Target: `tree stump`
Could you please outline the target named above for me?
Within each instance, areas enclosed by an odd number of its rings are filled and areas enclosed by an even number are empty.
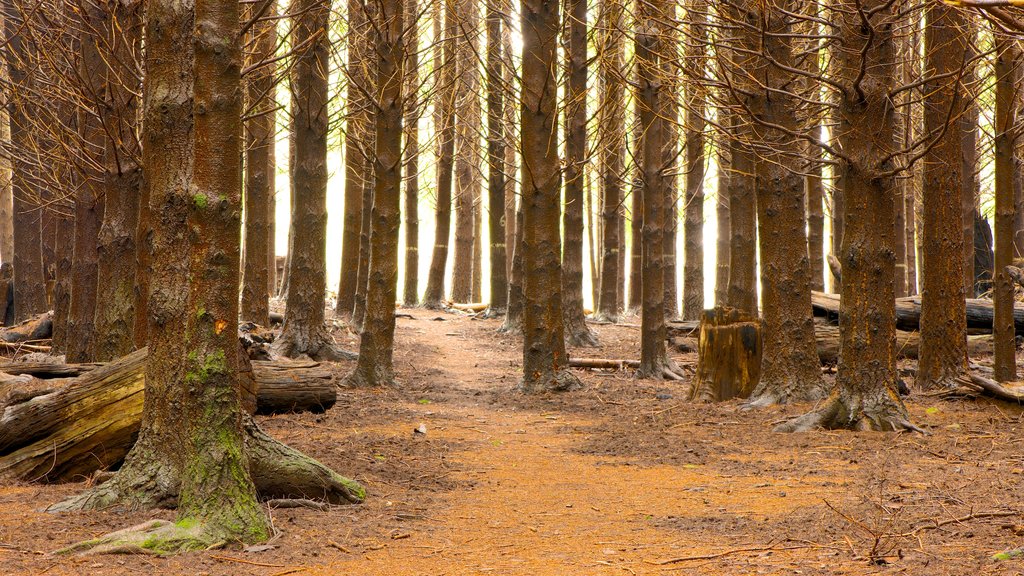
[[[761,368],[762,348],[761,324],[758,319],[733,308],[718,307],[703,312],[698,343],[699,358],[695,383],[691,396],[692,401],[713,402],[749,397],[759,382]]]

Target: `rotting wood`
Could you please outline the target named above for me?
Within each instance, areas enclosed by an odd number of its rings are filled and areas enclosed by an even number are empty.
[[[966,300],[966,317],[968,329],[989,332],[992,326],[993,316],[993,302],[989,299],[970,298]],[[919,329],[921,313],[921,298],[917,296],[895,299],[897,329],[908,331],[915,331]],[[838,323],[840,299],[838,295],[812,292],[812,304],[815,316],[828,318],[832,323]],[[1014,310],[1014,322],[1017,333],[1024,333],[1024,303],[1016,303]]]
[[[703,313],[698,344],[699,357],[696,377],[691,399],[704,402],[722,401],[738,397],[747,398],[757,386],[761,373],[762,343],[760,320],[736,309],[719,307]]]

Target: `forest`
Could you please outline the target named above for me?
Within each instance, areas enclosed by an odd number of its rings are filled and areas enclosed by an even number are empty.
[[[5,574],[374,575],[451,574],[1024,574],[1024,452],[1024,384],[1017,356],[1024,330],[1024,0],[0,0],[0,572]]]

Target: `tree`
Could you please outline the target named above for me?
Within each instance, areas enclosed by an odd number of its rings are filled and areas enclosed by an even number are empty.
[[[838,101],[835,153],[840,154],[839,177],[843,180],[845,228],[839,258],[842,264],[840,327],[840,351],[835,392],[819,409],[779,426],[781,431],[797,431],[818,427],[872,430],[916,430],[896,390],[895,271],[895,240],[896,166],[892,155],[899,144],[896,114],[890,92],[897,82],[894,33],[899,8],[886,0],[842,0],[834,4],[837,43],[832,44],[832,80],[842,86],[835,94]]]
[[[274,154],[276,129],[275,122],[276,101],[273,94],[276,84],[274,77],[275,68],[265,63],[273,59],[277,44],[276,23],[276,2],[269,0],[246,10],[248,20],[257,19],[246,35],[247,44],[252,46],[247,67],[252,71],[246,81],[246,120],[244,124],[246,138],[245,157],[245,200],[244,257],[241,293],[241,318],[265,326],[269,325],[269,295],[268,291],[270,264],[267,255],[274,233],[270,220],[270,208],[275,189]]]
[[[455,130],[454,122],[455,88],[457,77],[455,57],[459,27],[453,2],[446,2],[444,36],[442,43],[443,62],[439,64],[438,83],[435,87],[435,93],[437,112],[434,119],[440,123],[434,127],[438,143],[435,233],[434,243],[423,305],[429,309],[441,308],[443,303],[449,239],[451,227],[452,181],[454,162]]]
[[[744,81],[745,92],[736,96],[738,102],[747,113],[751,131],[751,145],[757,148],[758,158],[755,165],[758,234],[761,262],[762,307],[764,348],[760,383],[751,396],[750,405],[757,406],[818,398],[822,394],[823,385],[814,339],[801,158],[786,147],[800,127],[798,113],[800,102],[793,73],[777,63],[790,62],[797,58],[796,29],[792,19],[779,14],[800,14],[801,0],[773,0],[756,8],[737,9],[731,13],[732,23],[743,28],[738,34],[734,62],[751,77],[759,79],[760,84]]]
[[[587,0],[566,0],[566,12],[568,41],[565,52],[566,56],[567,79],[564,111],[565,133],[564,212],[563,218],[564,244],[562,259],[562,300],[563,321],[567,340],[570,346],[595,346],[598,340],[587,325],[583,305],[583,252],[584,170],[587,160],[586,140],[587,124]]]
[[[336,347],[324,323],[324,295],[326,284],[326,219],[327,170],[326,166],[328,125],[327,112],[328,80],[326,76],[328,57],[328,7],[314,0],[305,0],[292,8],[294,22],[292,46],[303,47],[296,55],[292,68],[292,133],[293,145],[292,178],[292,226],[285,319],[281,334],[274,343],[274,351],[282,356],[295,357],[306,353],[312,358],[325,360],[352,359],[352,355]]]
[[[622,282],[619,266],[622,229],[620,225],[622,184],[624,178],[625,148],[625,116],[624,77],[623,6],[621,0],[603,0],[603,21],[605,25],[599,29],[599,61],[600,83],[599,120],[599,178],[601,191],[602,249],[600,288],[600,297],[597,306],[598,318],[607,321],[616,321],[620,309]]]
[[[205,549],[222,542],[256,543],[270,538],[271,526],[257,499],[257,494],[272,498],[289,493],[335,501],[361,501],[362,488],[264,435],[241,409],[238,378],[237,299],[221,297],[238,289],[241,169],[241,52],[238,39],[238,4],[201,0],[196,4],[154,1],[147,5],[145,110],[149,119],[178,120],[146,125],[147,141],[163,145],[157,150],[143,152],[153,185],[152,203],[163,217],[154,228],[152,302],[153,313],[146,370],[146,395],[142,429],[122,468],[110,481],[56,506],[56,510],[101,508],[117,503],[135,506],[177,505],[178,522],[153,521],[68,548],[105,551],[141,550],[159,554]]]
[[[1013,236],[1014,202],[1014,143],[1018,135],[1016,124],[1016,82],[1019,77],[1016,67],[1020,64],[1020,52],[1016,40],[1009,38],[994,27],[996,52],[994,72],[996,77],[995,124],[995,271],[993,296],[994,306],[993,328],[994,338],[994,376],[997,381],[1014,381],[1017,375],[1016,366],[1015,328],[1013,318],[1014,298],[1013,283],[1005,268],[1012,264],[1014,252]]]
[[[519,388],[528,393],[574,389],[582,384],[568,369],[561,305],[561,243],[559,227],[560,167],[557,150],[557,61],[556,57],[559,26],[559,3],[542,0],[523,0],[521,7],[521,29],[523,38],[522,91],[520,107],[522,165],[523,255],[523,379]]]
[[[638,378],[680,378],[667,356],[665,314],[665,271],[664,244],[667,201],[671,194],[664,151],[670,145],[667,110],[670,94],[660,61],[669,56],[665,39],[671,32],[674,8],[672,4],[663,0],[640,1],[637,14],[635,48],[638,76],[636,99],[640,125],[639,131],[640,169],[642,220],[641,354]]]
[[[398,256],[402,170],[402,121],[405,110],[403,92],[405,45],[402,32],[406,30],[403,18],[405,0],[376,0],[376,17],[373,38],[378,84],[374,91],[378,96],[375,118],[375,151],[373,156],[374,178],[373,225],[368,280],[366,312],[360,337],[359,359],[356,367],[346,380],[351,386],[377,386],[394,384],[394,372],[392,360],[395,325],[395,306],[397,298]]]
[[[925,26],[924,131],[930,141],[923,158],[923,204],[928,207],[924,211],[923,272],[921,329],[921,348],[917,381],[925,389],[957,387],[955,380],[966,371],[966,326],[961,194],[949,194],[950,190],[961,191],[961,139],[955,125],[949,126],[964,110],[964,96],[951,79],[967,75],[970,69],[965,67],[967,48],[966,27],[963,14],[957,9],[944,4],[929,3],[925,9]]]
[[[414,306],[418,303],[419,267],[419,217],[418,213],[419,195],[419,157],[420,153],[419,136],[420,103],[417,96],[420,82],[419,67],[419,36],[417,0],[407,0],[405,11],[409,47],[406,52],[407,64],[405,71],[406,77],[405,99],[406,115],[404,120],[405,136],[405,191],[404,214],[406,239],[405,246],[405,276],[402,302],[407,306]]]
[[[515,227],[507,215],[505,160],[506,150],[504,128],[505,99],[503,94],[508,88],[503,82],[502,43],[502,14],[499,0],[487,0],[485,19],[487,45],[486,50],[487,112],[488,219],[490,247],[490,274],[489,278],[490,296],[489,311],[494,315],[503,314],[507,308],[508,294],[508,268],[507,263],[509,246],[507,242],[506,227]]]
[[[97,113],[105,134],[103,188],[104,208],[98,241],[97,285],[103,288],[103,296],[95,301],[95,361],[108,361],[126,355],[135,349],[135,295],[137,238],[143,179],[138,137],[135,132],[138,106],[137,94],[139,81],[132,56],[141,46],[142,2],[117,3],[110,12],[100,14],[101,20],[93,23],[103,37],[101,41],[112,47],[104,59],[102,101],[97,102]]]
[[[455,57],[456,74],[455,95],[455,193],[455,243],[454,247],[451,298],[455,302],[471,302],[473,298],[475,267],[474,246],[475,238],[479,233],[476,226],[475,209],[480,192],[480,180],[477,170],[477,165],[480,154],[479,135],[481,131],[481,118],[479,86],[478,45],[479,27],[478,8],[473,0],[458,0],[453,3],[456,11],[447,13],[456,19],[457,35]]]
[[[705,110],[703,94],[697,85],[704,76],[706,35],[706,15],[698,2],[690,1],[687,5],[687,39],[684,65],[687,77],[691,83],[686,92],[685,123],[685,174],[684,269],[683,320],[697,320],[704,308],[704,262],[703,235],[704,185],[705,171],[704,146]]]

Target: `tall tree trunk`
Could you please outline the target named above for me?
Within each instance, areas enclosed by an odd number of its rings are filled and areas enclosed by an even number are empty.
[[[669,32],[673,16],[674,6],[668,2],[657,0],[639,4],[637,12],[635,46],[637,72],[636,103],[640,126],[638,149],[642,158],[639,175],[642,212],[642,264],[641,355],[637,377],[660,379],[674,375],[667,355],[665,313],[665,274],[664,243],[667,200],[672,193],[666,173],[665,148],[670,146],[667,109],[670,95],[660,61],[668,57],[665,37]]]
[[[729,306],[752,315],[758,315],[757,272],[757,198],[755,194],[756,184],[753,177],[754,163],[753,153],[741,143],[730,139],[729,146],[729,172],[726,180],[730,215],[730,263],[728,301]],[[734,131],[741,132],[740,118],[732,117],[729,120]],[[732,111],[726,111],[727,115],[735,113]]]
[[[429,309],[439,309],[443,304],[451,225],[451,218],[455,136],[454,113],[457,75],[456,60],[456,45],[459,32],[459,24],[454,2],[445,2],[445,13],[444,37],[441,41],[444,59],[437,74],[439,79],[435,96],[436,101],[435,128],[439,149],[436,174],[437,182],[436,196],[435,237],[423,306]]]
[[[966,92],[964,113],[959,117],[960,155],[961,168],[960,172],[962,231],[963,229],[963,253],[964,257],[963,278],[966,296],[974,298],[977,294],[975,267],[975,213],[978,209],[978,184],[976,172],[979,106],[974,99],[978,86],[972,74],[964,77],[962,90]],[[974,45],[976,36],[973,24],[965,18],[965,42],[968,48],[964,57],[965,61],[977,57]]]
[[[587,160],[586,141],[587,115],[587,0],[565,0],[568,40],[565,54],[567,74],[566,95],[564,110],[565,157],[564,186],[564,213],[563,217],[564,239],[561,280],[563,321],[567,343],[572,347],[597,345],[597,339],[587,325],[583,305],[583,249],[584,171]]]
[[[887,156],[894,142],[898,142],[897,119],[889,92],[897,83],[893,32],[896,28],[896,10],[888,0],[840,0],[836,5],[838,41],[832,49],[833,78],[845,86],[838,96],[837,148],[845,155],[838,172],[844,181],[846,226],[839,254],[842,265],[840,337],[840,354],[836,380],[837,388],[828,402],[815,411],[782,425],[782,431],[808,430],[818,427],[876,430],[915,429],[897,392],[894,271],[895,267],[895,162]]]
[[[504,121],[505,105],[502,72],[502,14],[499,0],[486,0],[486,30],[487,118],[488,213],[490,273],[489,277],[490,311],[495,315],[504,313],[507,307],[508,291],[507,241],[506,226],[511,226],[507,213]]]
[[[351,325],[354,330],[358,332],[362,331],[364,315],[366,308],[367,285],[369,272],[369,262],[372,239],[372,214],[374,190],[372,186],[373,182],[372,176],[365,180],[363,193],[359,253],[355,299],[352,311]],[[369,147],[374,140],[368,138],[365,143]]]
[[[623,78],[624,70],[624,42],[622,37],[624,8],[622,0],[602,0],[604,26],[599,28],[599,71],[600,75],[599,130],[599,175],[602,218],[600,298],[596,305],[598,318],[605,321],[616,321],[620,310],[622,285],[620,265],[621,229],[621,204],[625,157],[625,99]]]
[[[354,310],[358,283],[364,198],[369,166],[367,162],[371,116],[368,95],[370,91],[368,64],[370,56],[368,45],[369,24],[365,10],[366,3],[362,0],[348,0],[348,16],[349,32],[347,36],[348,59],[346,65],[348,81],[347,94],[347,117],[344,137],[345,151],[345,176],[343,232],[340,276],[335,313],[344,317],[351,316]]]
[[[14,235],[12,181],[12,160],[7,154],[0,154],[0,263],[13,263]],[[11,95],[5,95],[0,103],[0,144],[7,149],[11,144],[11,118],[9,113],[11,105]],[[4,61],[0,66],[0,84],[9,85],[8,67]],[[5,9],[0,11],[0,31],[6,30],[3,22]]]
[[[5,40],[4,55],[8,72],[9,87],[7,104],[10,123],[10,148],[13,153],[12,165],[13,223],[14,306],[16,322],[47,310],[42,251],[41,211],[33,189],[34,160],[28,156],[33,147],[31,128],[32,111],[29,48],[26,44],[22,28],[25,23],[24,7],[15,0],[3,0]]]
[[[994,69],[996,84],[995,123],[995,255],[993,300],[994,304],[993,330],[994,348],[994,377],[999,382],[1016,381],[1015,328],[1013,316],[1014,300],[1014,285],[1005,268],[1013,263],[1014,253],[1013,239],[1014,201],[1014,142],[1017,136],[1016,119],[1016,89],[1018,74],[1016,68],[1020,63],[1020,51],[1016,40],[1008,37],[993,26],[997,54]]]
[[[963,13],[950,6],[936,3],[926,6],[925,47],[924,121],[926,134],[942,134],[923,158],[923,217],[923,290],[921,326],[921,347],[917,383],[924,389],[955,388],[957,379],[966,370],[965,294],[961,195],[949,192],[962,190],[962,165],[960,160],[961,136],[955,126],[944,128],[949,118],[957,119],[965,110],[964,95],[952,78],[958,75],[967,55],[967,27]],[[963,74],[974,74],[969,67]]]
[[[420,81],[419,68],[419,13],[417,0],[406,0],[405,13],[408,48],[406,52],[407,64],[405,72],[405,112],[404,125],[405,135],[404,184],[405,258],[404,262],[405,270],[403,297],[403,305],[411,307],[418,303],[419,268],[419,216],[418,212],[419,196],[419,126],[420,110],[417,95]]]
[[[281,334],[274,343],[274,352],[288,358],[306,354],[315,359],[332,360],[352,356],[336,348],[324,322],[326,278],[327,170],[326,166],[328,126],[327,109],[328,79],[324,73],[328,68],[329,41],[327,32],[328,28],[329,7],[314,0],[301,0],[290,9],[293,14],[291,46],[305,46],[295,57],[292,69],[292,107],[291,216],[288,283],[285,318]]]
[[[405,42],[403,38],[405,0],[377,0],[377,6],[374,31],[376,85],[373,93],[377,95],[375,119],[374,180],[373,213],[366,310],[361,333],[358,364],[346,380],[352,386],[378,386],[394,384],[393,356],[398,268],[397,264],[399,235],[402,170],[402,121],[405,110],[403,93]]]
[[[103,221],[99,231],[97,284],[103,291],[103,297],[97,299],[95,312],[96,348],[95,361],[110,361],[126,355],[135,349],[135,300],[137,239],[143,179],[138,137],[135,132],[138,104],[133,55],[141,49],[142,1],[126,5],[118,3],[111,12],[102,13],[98,27],[113,50],[105,56],[105,95],[97,111],[107,137],[105,141],[103,194],[104,198]]]
[[[275,124],[274,67],[263,65],[252,70],[246,81],[246,99],[248,119],[245,123],[246,146],[245,151],[245,197],[244,260],[241,293],[240,318],[265,326],[269,326],[268,263],[268,245],[272,240],[273,232],[269,224],[270,198],[274,195],[275,180],[272,168],[273,164]],[[246,36],[247,42],[250,46],[248,67],[252,68],[273,58],[277,43],[276,24],[276,3],[272,0],[259,22],[255,23]],[[251,5],[246,11],[249,20],[258,14],[261,5]]]
[[[633,178],[631,182],[629,194],[630,200],[630,265],[628,293],[628,309],[632,311],[639,311],[642,305],[642,227],[643,221],[642,168],[644,160],[642,142],[642,123],[639,119],[639,111],[634,100],[632,131],[631,137],[632,143],[631,157],[633,161]]]
[[[582,385],[568,369],[561,305],[561,243],[559,227],[560,168],[557,150],[557,50],[559,26],[559,3],[542,0],[523,0],[521,4],[521,29],[523,41],[521,114],[521,134],[523,203],[523,378],[520,389],[528,393],[573,389]]]
[[[703,78],[706,61],[706,9],[698,2],[691,0],[687,5],[688,18],[687,23],[685,66],[690,85],[687,90],[687,102],[685,108],[686,160],[685,171],[685,220],[684,227],[685,249],[683,307],[683,320],[697,320],[704,308],[704,249],[703,245],[705,160],[704,155],[705,104],[704,95],[696,85]]]
[[[481,131],[481,114],[479,98],[479,24],[477,3],[472,0],[457,0],[455,16],[459,32],[455,59],[457,71],[455,106],[455,244],[452,280],[451,299],[456,302],[472,302],[476,274],[475,265],[475,238],[479,231],[476,226],[475,210],[480,191],[480,180],[477,169],[480,156],[479,135]]]
[[[517,100],[516,85],[516,78],[513,73],[512,34],[513,25],[510,12],[510,0],[499,0],[503,23],[501,34],[501,76],[508,97],[503,108],[503,121],[501,135],[503,139],[504,155],[503,163],[505,180],[504,211],[504,218],[506,265],[506,278],[511,282],[513,253],[516,245],[516,230],[517,208],[516,196],[517,172],[516,166],[517,138],[516,122],[517,110],[514,104]]]
[[[511,270],[508,288],[508,307],[503,324],[499,331],[503,333],[520,333],[522,329],[522,324],[524,304],[523,289],[524,282],[523,259],[523,206],[521,201],[515,214],[514,225],[515,233],[512,245]]]
[[[815,345],[805,218],[806,211],[801,162],[785,149],[793,134],[799,131],[801,122],[798,116],[799,96],[793,92],[798,79],[774,63],[790,62],[797,58],[796,28],[789,19],[776,16],[776,11],[799,14],[802,0],[771,0],[755,9],[741,14],[747,26],[757,25],[753,38],[743,38],[740,46],[758,51],[743,66],[766,86],[756,87],[747,98],[745,108],[753,113],[754,142],[768,150],[760,152],[756,167],[758,236],[761,259],[762,310],[764,347],[760,382],[750,398],[752,406],[814,399],[823,395],[824,387]]]
[[[731,231],[730,188],[731,170],[729,166],[728,151],[721,149],[728,144],[721,141],[717,143],[718,150],[718,168],[716,194],[716,214],[717,224],[715,306],[727,306],[728,300],[731,263],[730,261],[732,230]]]

